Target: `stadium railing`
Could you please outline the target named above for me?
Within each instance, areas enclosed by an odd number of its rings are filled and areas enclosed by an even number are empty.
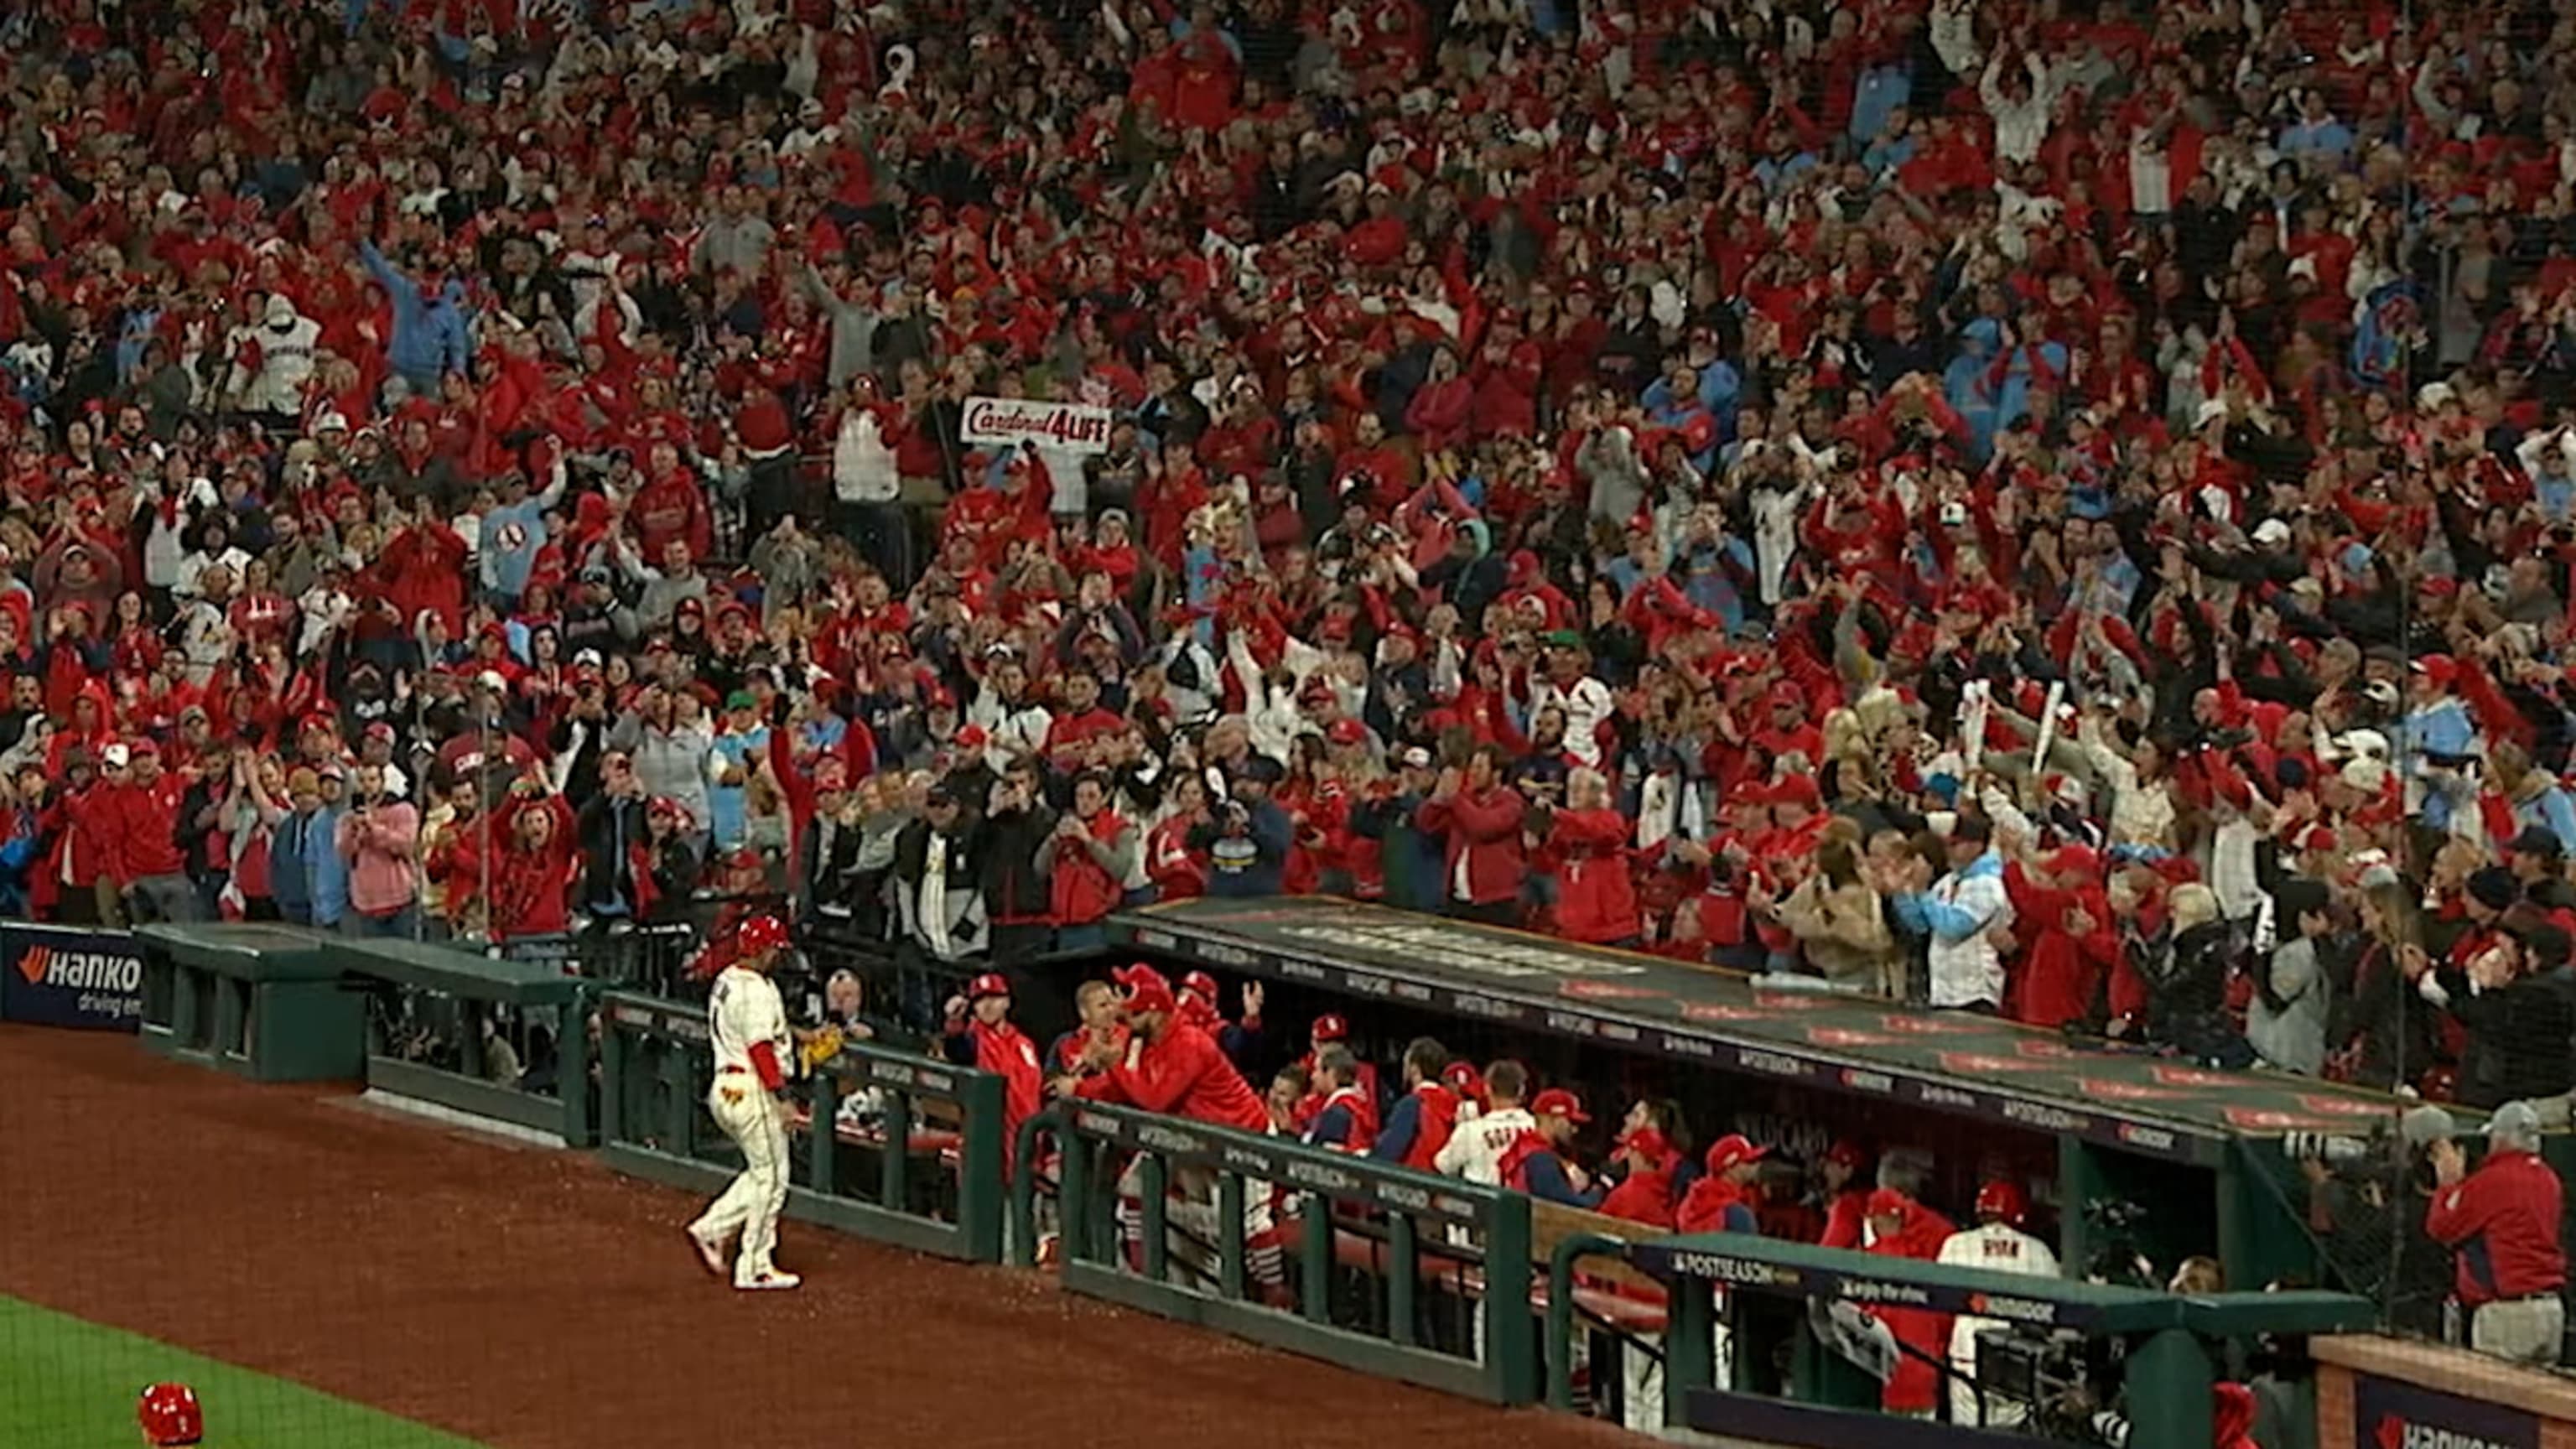
[[[1666,1426],[1763,1441],[1820,1444],[1873,1442],[1889,1428],[1878,1412],[1878,1383],[1859,1362],[1894,1352],[1893,1345],[1869,1348],[1870,1328],[1855,1310],[1886,1307],[1989,1318],[2010,1327],[2027,1354],[2017,1356],[2023,1399],[2041,1401],[2043,1414],[2027,1426],[2044,1438],[2090,1439],[2102,1433],[2101,1414],[2115,1417],[2124,1449],[2209,1449],[2213,1438],[2214,1344],[2365,1330],[2376,1318],[2370,1301],[2350,1295],[2302,1290],[2197,1296],[1984,1270],[1736,1234],[1703,1234],[1629,1244],[1627,1262],[1670,1286],[1663,1391]],[[1756,1366],[1775,1362],[1771,1343],[1719,1344],[1746,1331],[1740,1324],[1749,1299],[1790,1299],[1807,1309],[1793,1318],[1789,1381],[1770,1392],[1755,1388]],[[1570,1276],[1574,1259],[1600,1245],[1578,1245],[1561,1254],[1554,1270]],[[2117,1339],[2118,1354],[2091,1355],[2087,1344]],[[2087,1376],[2094,1364],[2116,1365],[2101,1382]],[[1550,1398],[1570,1400],[1570,1388],[1551,1381]]]
[[[567,1146],[592,1146],[594,1106],[589,1085],[589,1010],[596,986],[553,965],[479,954],[461,947],[396,939],[350,939],[332,943],[327,954],[349,976],[373,984],[367,1023],[366,1085],[381,1091],[560,1138]]]
[[[1022,1123],[1015,1150],[1013,1260],[1025,1264],[1037,1258],[1037,1199],[1050,1174],[1057,1178],[1062,1281],[1069,1289],[1377,1375],[1502,1404],[1532,1404],[1538,1389],[1532,1289],[1532,1209],[1528,1197],[1291,1142],[1124,1108],[1087,1103],[1058,1105]],[[1261,1265],[1275,1254],[1279,1271],[1266,1275]]]
[[[997,1075],[862,1043],[851,1043],[796,1086],[795,1096],[804,1113],[787,1210],[790,1216],[923,1253],[992,1264],[1001,1260],[1005,1129],[1003,1082]],[[597,1012],[600,1152],[609,1166],[636,1176],[702,1193],[717,1192],[740,1166],[739,1156],[716,1128],[702,1103],[713,1071],[703,1006],[611,991],[601,998]]]
[[[132,936],[142,964],[141,1042],[160,1055],[265,1081],[339,1080],[359,1077],[362,1065],[364,996],[349,990],[328,950],[332,937],[291,926],[224,923],[145,925]]]

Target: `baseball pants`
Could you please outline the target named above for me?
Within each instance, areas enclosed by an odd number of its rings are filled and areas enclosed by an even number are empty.
[[[708,1107],[718,1126],[741,1150],[746,1166],[690,1229],[707,1241],[720,1242],[739,1231],[741,1235],[734,1271],[738,1285],[775,1270],[772,1256],[789,1183],[789,1151],[783,1106],[752,1077],[741,1073],[720,1073],[708,1097]]]
[[[2559,1363],[2565,1322],[2564,1300],[2552,1295],[2485,1304],[2476,1309],[2471,1321],[2471,1347],[2477,1352],[2513,1362],[2552,1367]]]

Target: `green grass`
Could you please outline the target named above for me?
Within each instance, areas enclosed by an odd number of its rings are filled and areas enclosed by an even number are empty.
[[[286,1381],[192,1354],[0,1295],[0,1445],[12,1449],[133,1449],[140,1441],[133,1414],[137,1395],[147,1383],[180,1380],[195,1388],[207,1412],[207,1449],[477,1449],[468,1441]]]

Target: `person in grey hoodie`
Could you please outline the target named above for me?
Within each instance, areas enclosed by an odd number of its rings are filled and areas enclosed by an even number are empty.
[[[1585,433],[1575,455],[1575,467],[1589,483],[1589,517],[1624,528],[1644,500],[1648,476],[1637,451],[1634,427],[1605,412],[1603,403],[1588,399],[1577,402],[1570,410],[1568,424]]]
[[[705,836],[712,817],[709,790],[713,737],[709,723],[702,717],[696,697],[651,683],[639,694],[635,706],[622,715],[608,736],[608,749],[629,753],[636,776],[648,796],[673,799],[687,811],[693,847],[703,856]]]
[[[2329,982],[2319,958],[2321,944],[2331,931],[2327,888],[2321,883],[2303,879],[2284,880],[2272,894],[2281,937],[2264,969],[2256,975],[2256,995],[2247,1008],[2246,1039],[2265,1065],[2305,1075],[2319,1075],[2324,1064],[2326,1023],[2329,1009]]]

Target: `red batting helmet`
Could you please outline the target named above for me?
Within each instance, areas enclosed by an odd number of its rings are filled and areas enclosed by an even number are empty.
[[[2016,1183],[2001,1179],[1990,1179],[1979,1188],[1974,1204],[1975,1214],[1981,1218],[1996,1218],[2014,1225],[2020,1224],[2027,1213],[2027,1201],[2023,1191]]]
[[[763,914],[746,919],[737,930],[737,945],[740,952],[747,956],[784,948],[788,945],[789,938],[786,926],[775,915]]]
[[[174,1383],[156,1383],[142,1390],[137,1407],[137,1420],[149,1444],[155,1446],[189,1446],[201,1443],[204,1431],[202,1410],[194,1391],[186,1385]]]

